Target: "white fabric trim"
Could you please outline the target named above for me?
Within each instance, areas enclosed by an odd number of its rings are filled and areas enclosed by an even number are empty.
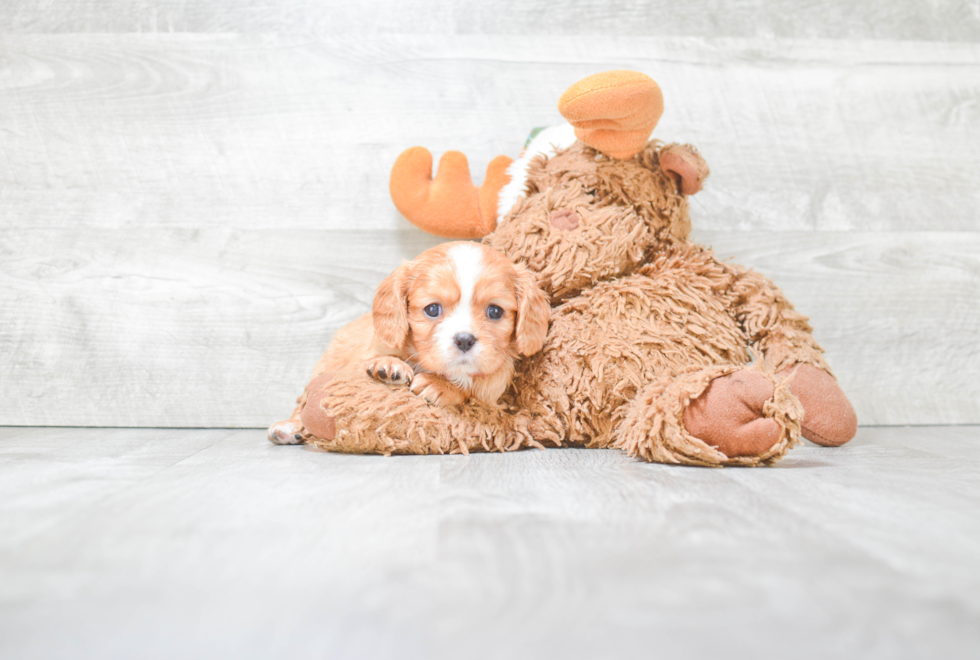
[[[570,147],[577,139],[574,133],[574,127],[567,123],[545,128],[527,145],[520,157],[511,164],[507,171],[511,178],[510,182],[503,187],[499,193],[497,222],[499,224],[504,216],[509,212],[524,193],[527,176],[527,172],[530,162],[536,155],[543,154],[551,158],[558,151]]]

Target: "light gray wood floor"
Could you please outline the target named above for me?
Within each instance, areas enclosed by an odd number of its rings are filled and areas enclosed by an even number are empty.
[[[980,658],[980,427],[862,427],[855,441],[840,449],[800,446],[774,469],[690,469],[637,463],[613,451],[558,450],[499,455],[408,457],[347,456],[270,445],[260,430],[212,430],[0,428],[0,658],[269,657],[312,658],[629,658],[633,657]]]

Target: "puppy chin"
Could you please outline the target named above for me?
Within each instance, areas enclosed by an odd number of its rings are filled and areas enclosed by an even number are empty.
[[[474,376],[483,374],[478,361],[462,355],[460,358],[447,362],[444,374],[450,379],[464,381],[468,384]]]
[[[487,351],[487,347],[481,346],[474,349],[474,352],[463,353],[446,351],[442,352],[441,359],[421,360],[419,361],[431,371],[443,375],[457,384],[464,387],[469,387],[475,377],[488,377],[492,376],[504,368],[509,359],[505,354],[504,359],[495,358],[491,355],[492,351]]]
[[[420,363],[428,362],[432,371],[440,374],[462,386],[468,386],[474,376],[481,374],[481,366],[477,356],[466,354],[447,355],[443,354],[436,359],[420,360]]]

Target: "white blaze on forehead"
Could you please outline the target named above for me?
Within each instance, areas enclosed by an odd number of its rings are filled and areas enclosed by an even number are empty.
[[[438,344],[448,364],[462,358],[466,362],[474,361],[482,349],[479,342],[465,354],[461,353],[455,345],[453,339],[458,334],[474,334],[472,305],[476,285],[483,272],[483,250],[479,245],[472,243],[464,243],[452,247],[447,253],[453,265],[460,291],[460,300],[452,310],[448,310],[446,315],[439,324],[436,334]],[[458,369],[464,372],[468,370],[464,364],[459,364]]]

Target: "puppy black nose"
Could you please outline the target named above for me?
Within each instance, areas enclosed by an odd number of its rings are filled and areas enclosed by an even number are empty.
[[[468,333],[462,333],[454,335],[453,339],[454,343],[461,352],[468,352],[477,341],[476,337]]]

